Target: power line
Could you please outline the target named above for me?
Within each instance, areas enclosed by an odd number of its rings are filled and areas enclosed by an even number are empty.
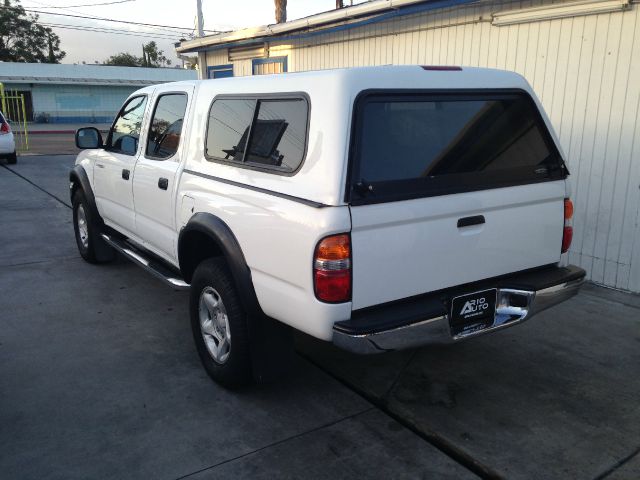
[[[46,9],[53,8],[62,8],[69,11],[69,12],[74,13],[80,15],[84,15],[84,12],[80,12],[75,10],[71,10],[70,8],[66,7],[55,7],[49,4],[40,2],[36,0],[29,0],[32,2],[37,4]],[[151,27],[143,27],[145,28],[162,32],[169,32],[174,35],[176,31],[163,28]],[[101,20],[109,20],[108,18],[100,17],[95,17]],[[186,36],[193,36],[189,32]],[[24,8],[31,8],[31,6],[27,6]],[[152,33],[150,32],[142,32],[145,33]],[[33,8],[38,8],[37,6]]]
[[[39,10],[24,8],[24,10],[33,13],[48,15],[61,16],[73,18],[77,18],[110,22],[127,24],[150,27],[157,27],[188,31],[192,30],[192,27],[182,27],[145,23],[121,20],[109,19],[99,17],[79,15],[74,15],[63,13],[47,12]],[[7,9],[18,9],[15,7],[0,5],[0,8]],[[214,30],[207,30],[208,32],[217,33],[222,33]]]
[[[85,4],[78,5],[60,6],[45,6],[45,8],[50,9],[65,9],[85,7],[90,7],[110,5],[117,4],[133,2],[137,0],[116,0],[118,1],[113,1],[101,3]]]
[[[179,36],[172,36],[161,34],[155,34],[151,32],[143,32],[137,33],[114,29],[110,29],[103,27],[77,26],[50,23],[40,23],[41,25],[49,27],[64,29],[84,31],[97,33],[132,36],[152,38],[177,41]]]

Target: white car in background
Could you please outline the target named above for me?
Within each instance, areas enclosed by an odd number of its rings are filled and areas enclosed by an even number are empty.
[[[14,136],[10,126],[4,115],[0,111],[0,158],[6,158],[9,164],[16,164],[17,160],[16,150]]]

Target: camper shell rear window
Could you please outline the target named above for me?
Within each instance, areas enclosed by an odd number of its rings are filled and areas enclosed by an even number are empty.
[[[568,173],[560,154],[532,98],[522,90],[436,92],[432,91],[385,91],[364,91],[356,98],[350,153],[350,167],[346,198],[351,204],[378,203],[565,179]]]

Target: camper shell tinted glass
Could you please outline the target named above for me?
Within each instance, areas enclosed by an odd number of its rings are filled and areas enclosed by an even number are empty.
[[[305,157],[308,133],[309,103],[306,95],[296,94],[276,94],[278,95],[221,96],[215,98],[210,108],[205,145],[205,155],[208,160],[231,163],[240,167],[273,172],[288,175],[294,174],[300,167]]]
[[[356,101],[352,140],[347,200],[354,204],[373,203],[456,193],[563,179],[568,173],[536,105],[528,94],[522,91],[465,91],[449,92],[417,91],[368,91],[360,95]]]

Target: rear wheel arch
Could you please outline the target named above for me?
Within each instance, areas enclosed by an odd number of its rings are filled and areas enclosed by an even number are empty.
[[[221,219],[213,214],[201,212],[194,215],[180,233],[178,241],[178,257],[180,269],[184,280],[190,283],[197,266],[203,261],[209,258],[216,257],[224,257],[244,306],[249,314],[262,314],[254,289],[250,271],[239,243],[229,226]]]
[[[248,337],[250,344],[251,360],[254,379],[260,383],[274,380],[282,376],[294,362],[293,335],[290,327],[265,315],[260,306],[254,288],[250,271],[239,243],[232,231],[224,221],[212,214],[200,212],[194,215],[181,232],[178,241],[178,254],[181,270],[185,280],[191,283],[196,268],[208,259],[218,256],[225,261],[225,265],[230,273],[244,312],[247,316]],[[211,249],[197,250],[197,242],[202,242]],[[196,295],[192,290],[191,295]]]

